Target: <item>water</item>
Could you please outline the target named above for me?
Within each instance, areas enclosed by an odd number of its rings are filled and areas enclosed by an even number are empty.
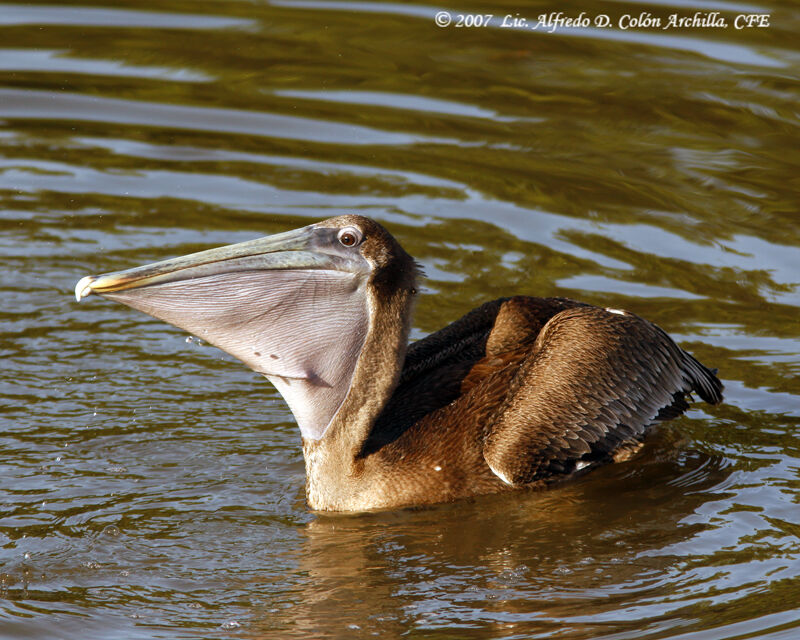
[[[723,12],[729,28],[514,30],[497,27],[500,14],[537,15],[562,8],[543,3],[434,5],[369,2],[121,2],[0,5],[0,257],[0,355],[0,638],[98,638],[341,637],[787,640],[800,636],[800,340],[800,242],[797,90],[800,14],[792,1],[706,3],[696,9]],[[414,338],[437,329],[483,301],[506,294],[561,295],[630,310],[656,321],[725,380],[726,403],[718,407],[697,404],[686,416],[659,429],[636,458],[546,493],[489,497],[427,509],[339,517],[314,515],[305,508],[299,435],[290,413],[271,386],[225,355],[159,322],[93,296],[77,306],[71,292],[78,278],[285,230],[350,211],[382,220],[429,274],[414,323]],[[692,14],[695,7],[667,2],[585,4],[566,14]],[[498,15],[483,28],[435,27],[433,15],[441,9]],[[733,29],[739,13],[770,13],[769,28]]]

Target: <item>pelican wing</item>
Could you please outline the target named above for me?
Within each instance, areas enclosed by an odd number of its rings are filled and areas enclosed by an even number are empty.
[[[623,446],[642,437],[646,428],[656,421],[678,415],[687,408],[685,395],[695,390],[705,401],[715,404],[721,401],[722,385],[713,373],[680,348],[658,327],[631,313],[588,306],[582,306],[563,311],[553,316],[540,331],[530,351],[520,362],[486,432],[483,448],[484,458],[493,472],[509,485],[522,485],[565,474],[592,463],[606,460]]]

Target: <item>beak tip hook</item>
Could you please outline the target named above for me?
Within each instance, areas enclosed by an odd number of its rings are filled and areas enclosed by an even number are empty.
[[[92,293],[92,286],[91,286],[95,279],[95,276],[87,276],[78,281],[75,287],[75,293],[76,301],[80,302],[82,298],[86,297]]]

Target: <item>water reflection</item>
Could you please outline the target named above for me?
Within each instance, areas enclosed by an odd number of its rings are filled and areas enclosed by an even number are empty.
[[[567,624],[578,631],[574,637],[589,638],[602,631],[636,629],[647,619],[664,617],[664,597],[670,594],[680,609],[696,601],[696,589],[711,577],[676,570],[690,560],[696,537],[716,526],[688,520],[715,499],[716,489],[732,473],[725,459],[677,450],[675,442],[663,437],[652,446],[648,455],[592,478],[546,493],[486,499],[418,511],[409,510],[358,517],[321,517],[303,527],[304,541],[298,556],[299,568],[308,576],[300,602],[286,618],[273,612],[254,627],[324,637],[353,633],[357,636],[413,630],[462,627],[469,638],[473,634],[512,632],[544,637]],[[618,497],[613,508],[603,498],[610,494]]]
[[[8,4],[4,3],[0,18],[0,26],[35,25],[54,25],[107,28],[112,27],[165,29],[220,29],[252,27],[255,23],[251,21],[232,17],[183,13],[167,13],[155,6],[153,12],[114,8],[69,7]],[[88,68],[84,73],[92,71]]]
[[[95,75],[128,76],[146,78],[155,78],[181,82],[207,82],[212,78],[197,72],[191,72],[181,69],[171,70],[158,67],[147,67],[138,65],[122,64],[118,62],[71,57],[66,50],[0,49],[0,71],[20,71],[78,73],[90,73]]]
[[[418,137],[329,122],[315,122],[308,119],[264,113],[256,113],[204,107],[180,107],[155,103],[143,103],[62,93],[26,91],[0,90],[0,96],[5,114],[10,117],[51,119],[57,117],[83,121],[166,127],[173,129],[209,130],[242,134],[269,135],[280,138],[303,139],[310,137],[318,143],[405,145],[421,142],[448,142],[432,138]]]

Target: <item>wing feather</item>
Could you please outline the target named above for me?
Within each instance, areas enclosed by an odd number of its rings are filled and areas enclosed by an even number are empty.
[[[656,421],[677,416],[689,407],[684,396],[694,390],[705,400],[715,404],[721,400],[722,385],[712,372],[679,347],[659,328],[634,314],[611,312],[589,305],[565,310],[553,316],[541,330],[530,352],[520,363],[503,402],[498,407],[484,438],[484,458],[491,469],[508,483],[516,485],[537,482],[557,474],[570,473],[580,463],[609,459],[618,448],[642,437],[646,429]]]

